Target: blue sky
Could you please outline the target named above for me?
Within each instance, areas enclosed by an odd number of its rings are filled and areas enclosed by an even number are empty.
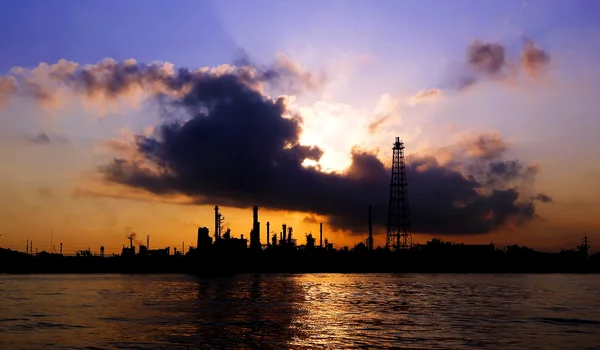
[[[352,94],[352,99],[365,103],[384,91],[408,89],[404,82],[411,82],[411,90],[417,80],[425,88],[438,85],[448,69],[448,62],[463,59],[465,44],[476,38],[504,41],[509,50],[519,50],[519,33],[525,33],[541,44],[547,43],[557,32],[580,29],[597,34],[600,17],[600,4],[592,0],[517,0],[495,1],[454,0],[406,1],[387,0],[373,1],[302,1],[231,0],[215,1],[182,0],[174,2],[151,0],[61,1],[28,0],[24,1],[5,1],[0,16],[0,41],[6,54],[0,56],[0,71],[5,72],[16,66],[34,67],[40,62],[55,62],[62,58],[82,63],[95,63],[106,57],[121,59],[134,58],[140,62],[169,61],[179,66],[198,67],[232,62],[242,48],[259,62],[269,62],[278,51],[300,58],[308,67],[322,67],[328,58],[346,54],[370,54],[373,58],[372,64],[364,67],[353,77],[359,82],[367,78],[379,88]],[[390,70],[399,66],[404,67],[401,75],[391,71],[395,79],[390,79]]]
[[[140,62],[167,61],[179,66],[195,68],[230,63],[244,50],[256,62],[269,63],[281,52],[315,71],[324,70],[332,80],[324,95],[302,101],[308,113],[318,114],[317,102],[329,104],[327,108],[348,111],[358,122],[350,123],[341,116],[331,116],[332,125],[359,124],[369,120],[380,96],[387,94],[401,99],[427,88],[446,88],[446,77],[464,61],[466,47],[474,39],[497,41],[505,45],[511,57],[519,57],[522,33],[531,38],[552,56],[552,73],[544,83],[526,82],[513,89],[489,82],[470,94],[450,94],[445,103],[401,109],[398,123],[389,126],[390,132],[410,134],[409,139],[420,147],[441,146],[452,141],[450,127],[461,132],[498,131],[511,146],[511,154],[527,162],[539,163],[542,167],[536,186],[558,199],[554,206],[541,207],[541,214],[563,216],[552,226],[544,226],[543,230],[560,231],[571,225],[598,227],[591,224],[590,214],[600,214],[600,186],[593,185],[600,174],[597,136],[600,132],[599,110],[600,72],[597,61],[600,54],[600,1],[590,0],[348,0],[316,1],[192,0],[162,1],[153,0],[97,1],[0,0],[0,73],[7,74],[12,67],[34,68],[41,62],[52,63],[65,59],[83,64],[94,64],[107,57],[119,60],[133,58]],[[18,100],[0,110],[1,137],[43,132],[65,134],[72,140],[67,156],[31,149],[25,152],[32,158],[18,157],[6,148],[0,158],[20,163],[14,165],[30,171],[26,177],[32,181],[49,182],[32,170],[36,164],[50,164],[52,157],[65,157],[55,169],[46,171],[66,184],[95,166],[99,156],[90,151],[98,140],[118,136],[122,127],[137,132],[155,121],[156,115],[144,109],[129,110],[121,115],[100,118],[91,111],[78,108],[51,113],[23,100]],[[329,145],[332,151],[342,155],[355,140],[338,132],[316,138],[340,143]],[[368,146],[388,145],[390,140],[359,131],[348,133]],[[577,205],[587,208],[585,213],[572,212],[573,221],[560,212]],[[134,217],[149,208],[120,203]],[[4,177],[0,174],[6,188],[19,183],[18,175]],[[347,63],[367,55],[369,60],[353,66]],[[0,200],[0,220],[6,213]]]
[[[407,1],[265,1],[242,0],[204,1],[182,0],[174,2],[151,0],[61,1],[25,0],[21,1],[3,1],[3,10],[0,16],[0,39],[4,51],[11,54],[0,57],[0,70],[5,71],[14,66],[34,66],[41,61],[52,62],[61,58],[92,63],[106,57],[118,59],[134,57],[140,61],[162,60],[185,66],[210,65],[230,61],[238,49],[244,49],[257,59],[268,60],[278,51],[300,51],[307,48],[367,52],[383,60],[403,59],[414,62],[421,62],[436,53],[461,55],[463,47],[474,35],[494,39],[513,38],[520,30],[540,41],[550,32],[561,29],[598,24],[600,5],[594,0],[555,0],[459,1],[455,0]]]

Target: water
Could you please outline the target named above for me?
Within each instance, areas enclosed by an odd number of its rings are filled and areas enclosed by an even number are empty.
[[[311,275],[248,275],[209,280],[177,275],[60,275],[0,276],[0,349],[186,349],[209,348],[325,348],[342,349],[371,347],[384,348],[389,347],[423,349],[537,349],[600,349],[600,275],[383,275],[315,274]]]

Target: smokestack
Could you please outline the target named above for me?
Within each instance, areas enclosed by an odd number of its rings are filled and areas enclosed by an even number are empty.
[[[320,224],[320,242],[319,247],[323,248],[322,247],[323,245],[323,226],[321,222]]]
[[[260,224],[258,220],[258,206],[254,206],[253,209],[253,228],[251,232],[250,243],[250,248],[254,250],[260,250],[261,248],[260,237]]]
[[[29,254],[29,240],[26,240],[26,254]]]
[[[267,246],[270,246],[270,236],[269,238],[270,230],[270,222],[267,222],[266,225],[266,238]]]
[[[368,228],[369,232],[368,243],[368,247],[369,251],[372,251],[373,249],[374,241],[373,243],[372,226],[372,207],[373,206],[369,205]]]
[[[217,241],[220,237],[220,226],[219,207],[217,206],[216,205],[214,209],[215,213],[215,233],[214,231],[215,241]]]
[[[281,240],[280,240],[282,245],[286,240],[286,234],[287,230],[286,229],[287,225],[286,224],[282,224],[282,229]]]
[[[150,243],[149,245],[150,240],[150,236],[148,233],[147,238],[147,242],[146,246],[149,251],[150,248]]]
[[[61,241],[60,246],[60,255],[62,255],[62,252],[63,244]]]

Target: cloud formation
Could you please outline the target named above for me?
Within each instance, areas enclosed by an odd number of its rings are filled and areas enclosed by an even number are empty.
[[[508,56],[506,47],[499,43],[489,42],[481,40],[475,40],[471,42],[467,48],[465,57],[466,69],[461,70],[454,79],[453,85],[461,91],[471,86],[484,79],[506,82],[518,76],[519,70],[523,70],[529,76],[536,79],[541,77],[543,71],[550,62],[550,55],[541,49],[530,38],[525,38],[520,54],[519,59],[512,59]]]
[[[394,118],[397,117],[399,118],[399,101],[390,95],[386,93],[381,96],[376,107],[374,111],[375,119],[368,124],[367,127],[369,134],[375,134],[380,127]]]
[[[542,202],[545,203],[549,203],[553,202],[553,199],[550,197],[544,194],[539,194],[531,198],[534,200],[537,200]]]
[[[302,116],[288,113],[285,97],[270,98],[242,72],[234,70],[224,74],[199,74],[177,73],[171,77],[170,84],[176,87],[189,86],[184,95],[164,94],[162,101],[174,109],[151,135],[136,135],[134,145],[135,156],[126,156],[100,168],[106,180],[159,195],[183,194],[193,199],[196,204],[214,204],[243,208],[255,205],[266,208],[297,211],[327,216],[332,227],[362,234],[366,231],[365,211],[370,203],[374,209],[374,225],[384,227],[388,196],[390,172],[376,155],[360,150],[353,150],[351,166],[343,172],[323,173],[316,167],[301,166],[306,159],[318,162],[324,152],[319,147],[299,144],[302,127]],[[522,224],[535,218],[534,201],[530,198],[520,198],[519,186],[527,186],[536,169],[503,159],[506,146],[499,136],[491,134],[454,146],[447,159],[442,162],[434,154],[411,156],[407,168],[411,209],[415,232],[441,234],[471,234],[491,232],[505,225]]]
[[[67,137],[55,135],[51,136],[45,133],[41,133],[34,136],[27,136],[25,137],[26,141],[31,142],[29,143],[44,145],[42,144],[61,143],[67,143],[68,141]]]
[[[545,67],[549,64],[550,60],[550,56],[543,50],[538,47],[531,39],[525,38],[525,43],[523,49],[521,53],[520,60],[521,65],[525,71],[528,75],[534,78],[538,78],[542,73]]]
[[[469,46],[467,50],[467,62],[476,71],[486,75],[498,75],[506,65],[505,54],[505,48],[501,45],[494,43],[485,42],[480,40],[474,40]]]
[[[51,65],[44,63],[33,69],[27,69],[20,67],[13,68],[8,76],[0,77],[0,104],[13,94],[30,97],[43,106],[62,106],[67,100],[62,96],[66,93],[75,94],[83,105],[88,105],[112,103],[120,98],[135,99],[141,94],[152,96],[182,97],[192,88],[191,84],[202,76],[225,76],[234,75],[249,87],[261,91],[267,82],[270,87],[297,93],[301,91],[321,88],[325,82],[325,76],[308,71],[285,55],[279,54],[273,63],[261,66],[253,63],[245,56],[235,65],[224,64],[213,68],[185,69],[177,69],[169,62],[156,62],[149,64],[142,64],[133,59],[128,59],[120,62],[107,58],[94,65],[83,65],[62,59]]]
[[[430,89],[422,90],[412,96],[408,99],[410,105],[415,105],[423,103],[432,102],[439,100],[443,95],[442,90],[438,88],[432,88]]]
[[[6,102],[11,95],[15,93],[17,87],[17,83],[15,78],[10,76],[6,77],[1,77],[0,75],[0,107],[2,107]]]
[[[55,135],[51,136],[45,133],[41,133],[34,136],[27,136],[25,137],[26,141],[31,142],[29,143],[44,145],[44,144],[59,143],[67,143],[68,141],[67,137]]]

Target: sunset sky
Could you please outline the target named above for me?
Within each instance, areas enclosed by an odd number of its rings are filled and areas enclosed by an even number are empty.
[[[105,246],[108,253],[118,252],[131,231],[143,240],[150,233],[152,248],[195,244],[197,226],[213,227],[213,207],[218,204],[233,234],[248,236],[252,222],[251,205],[259,204],[263,244],[266,221],[277,232],[285,222],[303,244],[305,232],[317,233],[322,220],[325,234],[336,247],[351,246],[366,238],[368,203],[377,211],[375,245],[385,245],[385,222],[392,143],[397,135],[406,143],[415,242],[424,242],[434,236],[466,243],[522,244],[547,251],[574,247],[586,233],[595,252],[600,245],[600,65],[600,2],[592,0],[420,1],[310,1],[198,0],[61,1],[0,1],[0,162],[0,246],[23,250],[28,238],[36,249],[47,250],[63,241],[65,252]],[[135,135],[145,136],[146,143],[135,144]]]

